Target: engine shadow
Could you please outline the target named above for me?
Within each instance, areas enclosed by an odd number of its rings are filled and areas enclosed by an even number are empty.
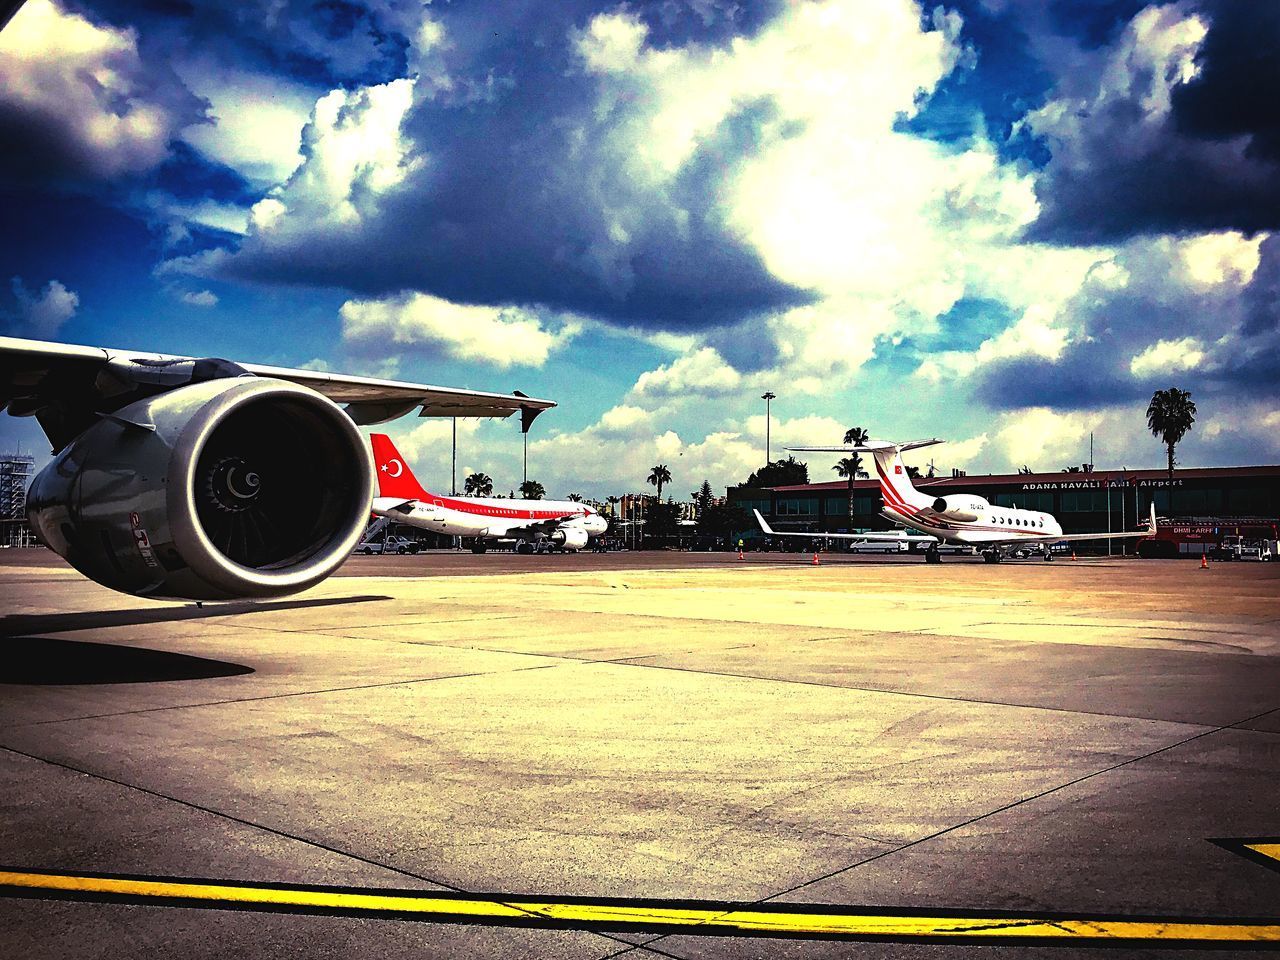
[[[316,608],[394,599],[384,595],[362,595],[349,597],[277,601],[208,603],[204,606],[163,607],[53,614],[13,614],[0,618],[0,637],[24,637],[35,634],[61,633],[89,629],[178,622],[230,616],[249,613]]]
[[[0,646],[0,684],[35,685],[90,685],[159,682],[220,678],[254,673],[253,667],[229,662],[144,648],[39,637],[19,637],[6,639]]]

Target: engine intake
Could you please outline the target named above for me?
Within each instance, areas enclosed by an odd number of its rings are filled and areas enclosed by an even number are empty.
[[[551,542],[567,549],[581,549],[587,545],[589,537],[588,533],[583,529],[575,527],[563,527],[552,532],[549,536]]]
[[[126,593],[187,599],[221,599],[276,596],[305,589],[332,573],[347,557],[364,531],[374,487],[370,450],[350,419],[332,402],[305,387],[269,378],[238,377],[193,384],[138,401],[100,420],[64,449],[33,483],[28,500],[29,521],[43,541],[92,579]]]
[[[936,498],[932,506],[935,513],[946,519],[961,522],[972,522],[978,520],[978,510],[976,504],[967,499],[959,498]]]

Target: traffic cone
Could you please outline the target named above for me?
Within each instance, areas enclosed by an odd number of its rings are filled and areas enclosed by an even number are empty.
[[[740,561],[744,560],[745,558],[742,550],[741,549],[738,551],[738,555],[737,559]]]
[[[1077,557],[1074,551],[1073,551],[1070,559],[1073,561],[1077,560]]]
[[[1199,569],[1208,569],[1209,567],[1207,559],[1207,554],[1202,553],[1202,561]]]
[[[820,565],[819,557],[817,551],[813,554],[812,565]]]

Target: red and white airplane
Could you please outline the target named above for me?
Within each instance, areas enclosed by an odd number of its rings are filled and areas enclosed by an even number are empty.
[[[430,493],[421,486],[388,436],[374,433],[371,438],[379,489],[372,505],[373,514],[448,536],[476,537],[473,553],[485,553],[487,541],[516,540],[518,552],[532,552],[540,546],[552,546],[574,550],[585,547],[591,538],[605,533],[608,521],[587,504],[569,501],[525,500],[493,498],[457,498]]]
[[[925,543],[925,560],[933,564],[941,561],[940,544],[947,543],[978,548],[986,562],[997,563],[1010,551],[1030,548],[1042,554],[1045,560],[1052,560],[1051,545],[1059,542],[1150,537],[1157,526],[1153,501],[1147,531],[1065,534],[1053,514],[993,505],[980,496],[968,495],[935,497],[914,488],[901,457],[901,451],[942,443],[938,438],[900,443],[873,440],[857,446],[787,448],[799,452],[869,452],[873,455],[883,501],[882,515],[920,533],[914,534],[857,534],[786,532],[772,530],[757,510],[755,514],[762,531],[773,536],[817,537],[868,542]]]

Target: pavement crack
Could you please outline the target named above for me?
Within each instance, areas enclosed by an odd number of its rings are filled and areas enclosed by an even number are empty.
[[[531,671],[559,667],[558,662],[498,671],[483,671],[390,681],[266,695],[252,697],[230,698],[192,703],[175,704],[124,711],[38,721],[14,725],[14,729],[37,726],[70,723],[81,721],[232,704],[239,704],[390,687]]]
[[[67,762],[44,757],[0,742],[0,749],[28,759],[111,784],[253,829],[258,830],[323,851],[396,874],[433,885],[443,890],[480,898],[485,895],[436,878],[400,867],[307,837],[238,816],[218,809],[79,767]],[[571,929],[625,945],[624,953],[638,946],[618,936],[583,926],[566,925]],[[496,903],[540,918],[546,918],[542,912],[526,904],[509,902],[500,898],[493,898]],[[678,960],[682,959],[660,950],[639,946],[644,950]]]

